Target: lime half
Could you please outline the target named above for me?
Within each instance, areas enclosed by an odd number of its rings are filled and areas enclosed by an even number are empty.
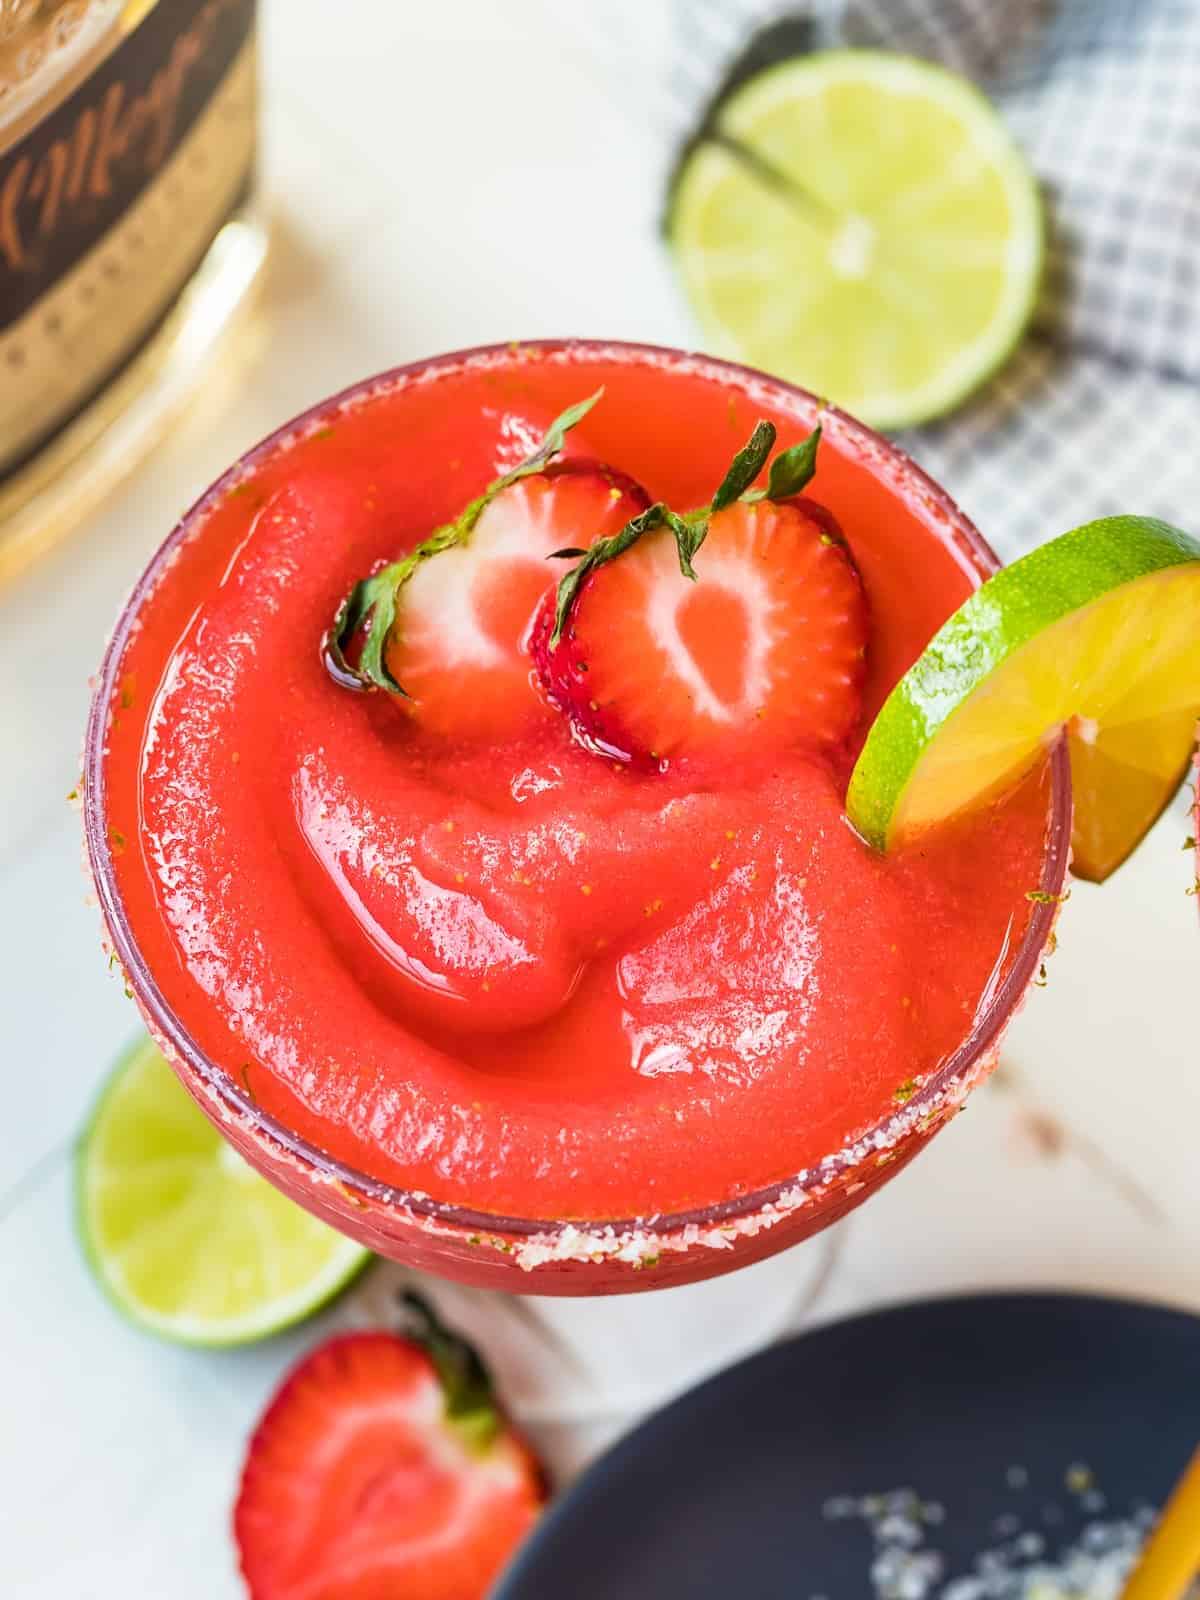
[[[85,1251],[100,1283],[120,1310],[138,1323],[167,1338],[199,1345],[230,1345],[258,1339],[307,1316],[343,1288],[370,1258],[369,1252],[319,1222],[253,1172],[196,1107],[157,1048],[147,1038],[131,1048],[106,1084],[79,1148],[76,1170],[78,1220]]]
[[[1042,261],[1042,212],[1034,177],[994,108],[971,83],[932,63],[883,52],[846,50],[797,58],[754,77],[722,105],[712,137],[702,138],[680,168],[667,225],[684,285],[713,350],[800,383],[877,426],[900,428],[948,411],[990,374],[1012,350],[1032,312]]]
[[[1053,540],[993,576],[948,620],[892,692],[872,727],[850,780],[846,810],[859,833],[881,848],[893,847],[1011,785],[1063,729],[1068,735],[1075,805],[1072,867],[1075,875],[1100,882],[1122,863],[1166,805],[1184,777],[1195,747],[1200,700],[1200,543],[1162,521],[1122,515],[1093,522]]]

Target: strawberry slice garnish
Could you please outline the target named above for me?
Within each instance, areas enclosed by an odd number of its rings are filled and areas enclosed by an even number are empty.
[[[326,642],[326,660],[335,678],[346,687],[385,689],[422,726],[445,735],[505,737],[546,715],[544,703],[534,687],[527,635],[540,602],[558,576],[547,560],[567,547],[577,552],[597,538],[614,535],[649,499],[631,478],[599,462],[578,458],[557,462],[567,432],[585,415],[599,395],[568,409],[553,423],[537,449],[517,467],[494,481],[452,522],[441,526],[405,557],[358,583],[344,601]]]
[[[837,523],[824,507],[797,494],[812,475],[819,432],[773,461],[767,490],[746,492],[774,442],[774,428],[761,423],[709,506],[680,516],[659,503],[632,520],[615,538],[595,543],[539,611],[531,645],[549,698],[564,711],[581,743],[619,759],[659,767],[672,758],[709,749],[731,754],[757,746],[838,746],[852,733],[860,713],[868,629],[865,599],[857,570]],[[699,573],[691,565],[703,545]]]
[[[440,1325],[423,1301],[406,1296],[419,1330],[411,1339],[382,1331],[353,1333],[329,1339],[294,1368],[268,1406],[251,1439],[233,1519],[242,1572],[254,1600],[481,1600],[513,1549],[529,1530],[546,1495],[542,1474],[534,1456],[496,1409],[486,1371],[471,1348]]]
[[[384,661],[389,672],[406,690],[405,708],[424,726],[442,734],[504,737],[544,714],[543,702],[532,688],[528,633],[539,604],[560,575],[547,559],[566,546],[578,546],[617,532],[649,499],[634,482],[600,463],[572,458],[506,487],[486,506],[467,541],[420,565],[400,591]]]

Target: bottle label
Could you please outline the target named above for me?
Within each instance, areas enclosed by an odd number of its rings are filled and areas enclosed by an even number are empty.
[[[21,463],[79,410],[148,338],[192,274],[223,223],[246,195],[252,176],[256,123],[255,0],[166,0],[149,11],[107,51],[73,92],[0,154],[0,476]]]

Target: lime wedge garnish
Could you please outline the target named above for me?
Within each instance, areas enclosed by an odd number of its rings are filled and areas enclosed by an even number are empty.
[[[273,1333],[314,1311],[350,1281],[371,1255],[314,1218],[257,1176],[202,1115],[152,1042],[143,1039],[121,1061],[106,1084],[79,1149],[76,1170],[78,1220],[85,1251],[99,1281],[120,1310],[155,1333],[187,1343],[217,1346],[242,1343]]]
[[[1068,735],[1075,805],[1072,869],[1077,876],[1100,882],[1123,862],[1177,790],[1194,751],[1200,702],[1200,543],[1162,521],[1122,515],[1089,523],[1039,548],[993,576],[945,623],[879,711],[850,780],[846,810],[859,833],[881,848],[893,847],[1011,785],[1061,730]]]
[[[802,384],[879,427],[903,427],[946,412],[985,379],[1011,351],[1032,311],[1042,259],[1042,213],[1034,178],[992,105],[969,82],[932,63],[882,52],[849,50],[816,54],[783,63],[748,81],[721,106],[712,137],[702,138],[681,167],[667,224],[686,289],[713,350]]]

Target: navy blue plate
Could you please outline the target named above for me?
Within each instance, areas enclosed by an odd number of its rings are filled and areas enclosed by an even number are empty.
[[[951,1574],[971,1572],[976,1554],[1016,1524],[1042,1530],[1051,1552],[1097,1514],[1114,1518],[1139,1505],[1160,1505],[1200,1439],[1200,1317],[1142,1304],[1090,1297],[1030,1294],[960,1298],[913,1305],[834,1324],[766,1350],[703,1384],[643,1423],[597,1462],[553,1508],[497,1587],[499,1600],[802,1600],[821,1594],[844,1600],[868,1594],[872,1536],[863,1521],[832,1515],[841,1499],[906,1488],[945,1507],[945,1524],[929,1531]]]

